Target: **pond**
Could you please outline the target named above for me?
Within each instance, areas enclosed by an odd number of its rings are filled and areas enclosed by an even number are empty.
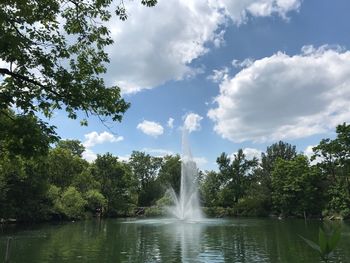
[[[97,220],[74,222],[62,224],[50,224],[22,227],[9,227],[0,229],[0,262],[5,258],[6,242],[8,237],[12,237],[10,256],[10,262],[24,262],[28,263],[47,262],[248,262],[305,262],[309,263],[320,262],[318,255],[303,242],[299,235],[316,240],[319,227],[322,223],[318,221],[263,219],[209,219],[200,223],[175,221],[171,219],[119,220],[115,219]],[[335,262],[350,262],[350,224],[342,223],[342,237],[335,254]]]

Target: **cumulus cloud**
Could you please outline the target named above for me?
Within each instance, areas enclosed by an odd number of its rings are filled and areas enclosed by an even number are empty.
[[[237,25],[247,21],[248,16],[266,16],[277,14],[283,17],[290,11],[298,9],[301,0],[209,0],[199,1],[177,0],[160,1],[154,8],[146,8],[140,5],[138,1],[129,1],[125,3],[129,14],[128,20],[122,22],[117,19],[111,21],[109,27],[116,45],[108,51],[112,61],[106,78],[109,82],[120,86],[124,94],[136,93],[145,89],[150,89],[160,85],[170,80],[180,80],[194,75],[203,70],[191,67],[191,62],[207,53],[211,44],[215,47],[220,47],[224,42],[225,27],[228,19],[232,19]]]
[[[174,125],[174,119],[170,117],[167,122],[167,126],[171,129],[173,129]]]
[[[160,124],[156,122],[144,120],[144,121],[140,123],[137,125],[137,129],[141,130],[144,133],[151,136],[156,137],[163,134],[164,130],[164,129],[161,124]]]
[[[95,161],[97,157],[97,156],[91,149],[87,148],[86,148],[84,152],[83,151],[82,156],[86,161],[91,162]]]
[[[124,139],[123,136],[116,136],[106,131],[101,133],[100,134],[95,131],[92,132],[84,135],[85,139],[86,139],[83,144],[86,148],[89,148],[94,146],[98,144],[101,144],[107,142],[112,142],[110,143],[122,141]]]
[[[209,110],[208,115],[215,123],[214,130],[224,138],[237,142],[250,140],[259,142],[286,139],[295,139],[332,131],[336,125],[350,120],[350,51],[344,51],[339,48],[331,48],[324,46],[317,49],[311,46],[303,48],[301,54],[292,56],[279,52],[271,56],[254,61],[249,67],[243,69],[234,76],[220,83],[220,93],[215,99],[216,107]]]
[[[116,136],[110,133],[105,131],[106,132],[99,133],[95,131],[89,133],[84,135],[85,139],[83,143],[85,150],[82,154],[82,157],[86,160],[90,162],[93,162],[97,157],[97,156],[91,148],[96,145],[98,144],[102,144],[107,142],[111,143],[118,142],[124,140],[123,136]]]
[[[227,16],[228,16],[237,24],[241,24],[246,22],[249,16],[262,17],[272,16],[270,15],[276,14],[280,16],[285,19],[287,18],[287,13],[294,10],[298,10],[301,4],[302,0],[239,0],[235,1],[229,0],[210,0],[213,4],[218,6],[224,10]]]
[[[185,129],[190,133],[194,131],[197,131],[201,129],[200,121],[204,118],[199,115],[194,113],[190,113],[185,116],[184,125],[184,129]]]
[[[220,43],[222,38],[222,33],[217,31],[219,25],[223,23],[224,17],[217,9],[212,7],[205,1],[170,0],[168,1],[160,1],[154,8],[146,8],[142,6],[136,1],[131,1],[127,3],[127,7],[130,14],[128,20],[123,22],[115,21],[110,26],[113,38],[116,44],[115,50],[110,50],[111,57],[111,61],[117,61],[110,69],[110,73],[109,77],[122,88],[123,93],[134,93],[157,86],[169,80],[180,80],[189,76],[196,74],[196,70],[188,65],[197,58],[208,52],[208,48],[204,46],[206,42],[213,42]]]

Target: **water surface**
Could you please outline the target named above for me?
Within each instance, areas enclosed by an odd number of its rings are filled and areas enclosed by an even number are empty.
[[[299,236],[300,234],[316,241],[318,228],[321,223],[317,221],[289,220],[259,219],[238,219],[206,220],[200,223],[196,222],[181,222],[170,219],[124,220],[109,219],[100,221],[94,220],[52,225],[39,225],[27,227],[1,228],[0,233],[0,263],[4,258],[7,237],[11,236],[13,239],[11,247],[11,262],[24,262],[28,263],[47,262],[205,262],[303,262],[311,263],[320,261],[316,253],[306,246]],[[342,222],[342,237],[333,262],[350,262],[350,225]]]

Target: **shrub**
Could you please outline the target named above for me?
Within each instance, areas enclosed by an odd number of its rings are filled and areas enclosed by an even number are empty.
[[[87,204],[88,209],[92,212],[95,212],[97,208],[98,209],[101,209],[101,211],[105,210],[107,204],[107,200],[106,199],[99,191],[94,189],[95,190],[90,190],[86,192],[85,197]]]
[[[77,191],[75,187],[69,186],[63,193],[61,197],[58,205],[61,212],[63,214],[68,218],[71,219],[78,219],[83,217],[84,215],[85,207],[87,204],[86,200],[84,200],[80,192]]]

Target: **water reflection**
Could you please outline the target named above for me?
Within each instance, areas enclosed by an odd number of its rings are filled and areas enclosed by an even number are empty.
[[[141,255],[143,256],[133,259],[139,262],[224,262],[224,258],[220,250],[214,250],[205,243],[205,230],[212,225],[220,223],[219,221],[209,220],[198,223],[198,222],[179,221],[171,219],[166,220],[150,220],[138,221],[133,224],[128,224],[128,228],[132,228],[136,227],[138,229],[137,233],[138,233],[137,239],[140,240],[138,251],[147,251],[147,256]]]
[[[92,262],[204,262],[302,262],[313,263],[320,262],[317,254],[306,246],[297,234],[301,234],[312,239],[317,239],[317,233],[320,222],[315,221],[305,224],[304,220],[276,221],[269,219],[258,220],[254,219],[218,220],[208,220],[200,223],[194,222],[182,222],[162,219],[164,220],[143,220],[128,222],[113,220],[80,222],[61,225],[47,225],[31,227],[27,230],[12,231],[0,233],[0,262],[4,257],[6,242],[6,237],[10,235],[14,237],[11,258],[11,262],[25,262],[29,263],[44,262]],[[344,222],[340,244],[336,254],[339,262],[350,262],[350,252],[348,248],[350,241],[350,227]]]

